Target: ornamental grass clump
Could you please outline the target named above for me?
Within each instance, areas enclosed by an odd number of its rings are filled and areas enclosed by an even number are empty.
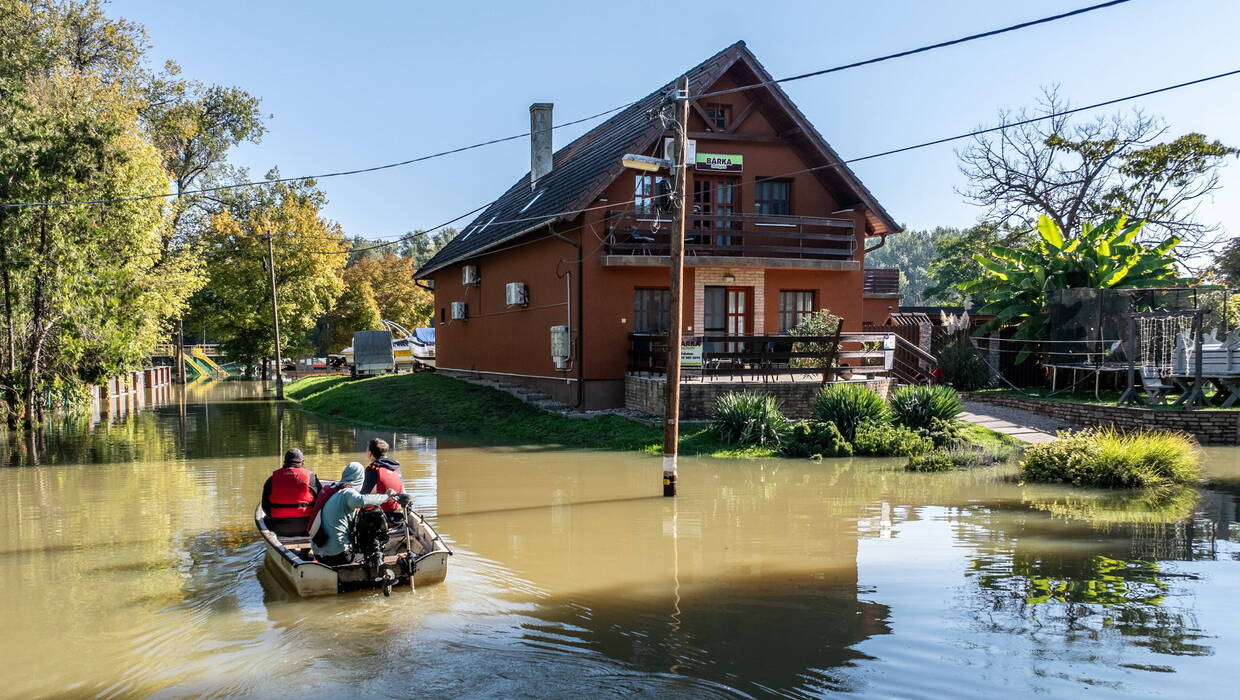
[[[821,421],[834,423],[845,440],[853,442],[858,426],[866,422],[886,422],[891,414],[886,403],[876,392],[863,384],[846,382],[838,382],[825,385],[817,397],[814,409],[816,417]]]
[[[947,452],[939,450],[911,456],[905,468],[909,471],[922,472],[942,472],[954,470],[955,466],[951,457]]]
[[[1076,432],[1061,432],[1057,440],[1028,448],[1021,466],[1023,478],[1033,482],[1068,483],[1073,485],[1112,488],[1142,488],[1191,483],[1200,478],[1202,454],[1196,441],[1184,434],[1153,430],[1124,433],[1111,428],[1092,428]]]
[[[891,395],[889,403],[894,420],[900,424],[913,429],[931,429],[937,421],[952,423],[963,410],[963,405],[959,396],[954,389],[944,386],[930,386],[912,385],[900,388]]]
[[[717,397],[712,416],[714,429],[722,442],[740,446],[778,447],[788,426],[788,421],[782,413],[774,396],[762,393],[738,392],[729,392]]]
[[[959,342],[948,346],[941,351],[937,359],[937,363],[943,377],[943,381],[960,391],[974,391],[988,387],[992,384],[993,371],[979,351],[968,342]]]
[[[834,423],[812,420],[792,422],[781,446],[781,454],[790,457],[805,457],[816,458],[845,457],[853,455],[853,446],[845,440]]]

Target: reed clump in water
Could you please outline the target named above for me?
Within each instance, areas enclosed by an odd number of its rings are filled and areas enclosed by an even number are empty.
[[[1144,488],[1196,482],[1201,474],[1202,452],[1194,439],[1186,434],[1155,430],[1121,432],[1111,428],[1093,428],[1085,430],[1061,432],[1055,441],[1034,446],[1028,449],[1021,464],[1021,473],[1026,481],[1110,488]]]

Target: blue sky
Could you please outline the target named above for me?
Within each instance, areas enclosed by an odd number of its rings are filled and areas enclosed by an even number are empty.
[[[191,78],[241,87],[262,98],[270,131],[260,144],[240,147],[233,160],[259,176],[274,164],[287,176],[369,166],[526,131],[530,102],[554,101],[557,124],[641,97],[716,51],[741,38],[777,78],[965,35],[1092,4],[1092,0],[1057,0],[1045,2],[905,1],[767,3],[719,1],[713,3],[459,2],[252,2],[173,3],[150,0],[115,0],[108,11],[146,24],[156,60],[176,59]],[[786,90],[841,155],[848,158],[959,133],[995,122],[997,110],[1034,105],[1042,86],[1056,84],[1075,104],[1087,104],[1240,67],[1240,3],[1232,0],[1136,0],[1128,4],[994,38],[787,85]],[[450,219],[497,196],[528,169],[528,143],[520,140],[393,170],[321,181],[330,201],[325,215],[342,223],[350,235],[390,236]],[[954,153],[956,143],[859,163],[856,172],[897,220],[913,228],[970,225],[980,213],[955,191],[962,185]],[[1240,76],[1141,100],[1137,106],[1166,118],[1175,136],[1192,130],[1240,146]],[[1240,164],[1233,160],[1223,173],[1223,189],[1201,211],[1202,217],[1240,234]],[[590,126],[583,125],[555,132],[557,149]]]

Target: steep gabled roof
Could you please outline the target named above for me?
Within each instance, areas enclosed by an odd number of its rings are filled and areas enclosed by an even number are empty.
[[[531,189],[529,172],[522,177],[419,269],[416,276],[424,277],[437,269],[474,256],[557,221],[574,219],[578,214],[566,213],[586,208],[624,171],[620,161],[625,152],[646,152],[666,130],[651,114],[663,103],[666,93],[675,86],[672,81],[622,110],[554,153],[552,170]],[[738,41],[688,71],[690,95],[704,93],[739,61],[760,82],[772,79],[742,41]],[[788,117],[801,138],[808,139],[810,148],[819,154],[823,163],[838,162],[839,158],[778,85],[770,85],[750,92],[767,94]],[[899,227],[845,164],[828,170],[868,208],[874,229],[882,231],[897,231]]]

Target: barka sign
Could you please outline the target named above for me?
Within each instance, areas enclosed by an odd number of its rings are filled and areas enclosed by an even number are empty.
[[[729,172],[739,173],[743,171],[743,156],[736,154],[715,154],[698,152],[696,156],[695,167],[696,171]]]

